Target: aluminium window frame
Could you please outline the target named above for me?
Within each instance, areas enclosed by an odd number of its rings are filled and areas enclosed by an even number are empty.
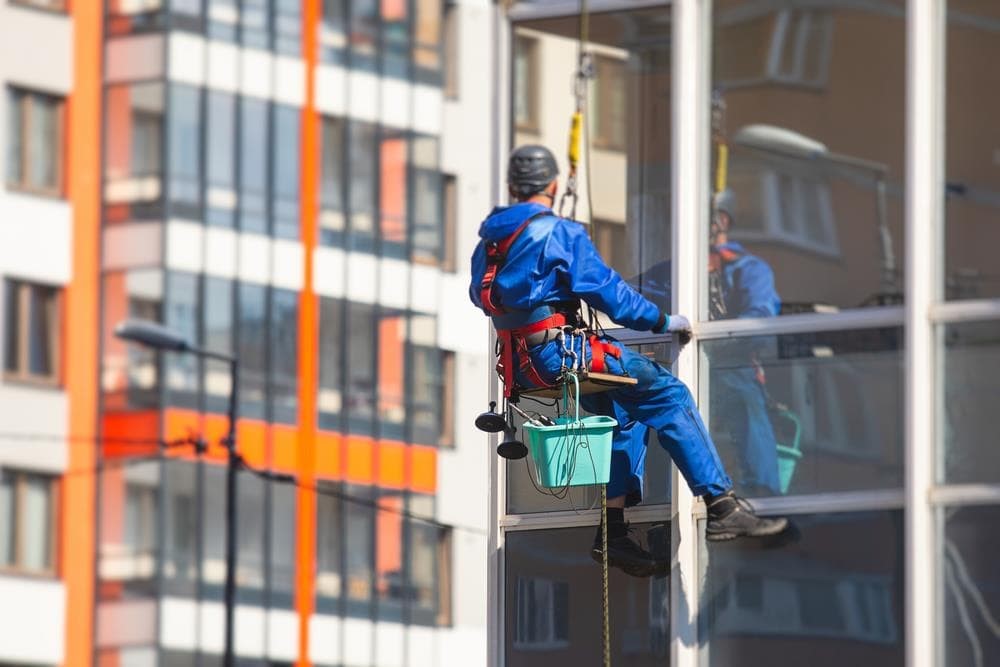
[[[20,577],[47,579],[57,577],[61,568],[59,530],[61,483],[60,477],[50,472],[1,466],[0,475],[5,473],[14,478],[12,501],[12,509],[14,520],[10,537],[13,555],[13,562],[9,564],[0,563],[0,575],[12,575]],[[44,478],[48,482],[49,522],[47,533],[47,566],[41,569],[29,569],[24,564],[24,521],[20,514],[27,488],[28,476]]]
[[[7,107],[17,105],[20,109],[21,126],[19,128],[21,143],[18,180],[11,180],[10,165],[7,165],[4,176],[4,184],[9,191],[43,197],[61,199],[65,197],[66,167],[66,96],[15,85],[7,85],[6,89]],[[38,186],[31,184],[29,176],[32,166],[31,128],[37,114],[35,108],[46,98],[53,103],[56,117],[56,134],[52,139],[55,184],[51,186]]]
[[[12,325],[16,325],[18,348],[16,352],[16,370],[7,370],[7,358],[5,358],[0,378],[6,382],[54,388],[62,385],[62,349],[64,313],[65,308],[63,290],[60,286],[49,285],[7,277],[2,282],[11,287],[11,297],[16,298],[17,321],[4,323],[6,331],[3,337],[4,355],[6,357],[7,336],[15,334]],[[51,374],[35,374],[30,371],[30,348],[33,343],[30,334],[32,314],[31,293],[35,288],[51,289],[53,293],[51,302],[46,300],[45,307],[52,309],[48,339],[45,343],[48,348],[51,367]]]

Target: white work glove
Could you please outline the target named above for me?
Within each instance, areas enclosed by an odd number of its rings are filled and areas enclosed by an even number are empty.
[[[681,347],[689,343],[692,337],[692,331],[690,322],[686,316],[678,314],[667,315],[665,313],[661,315],[661,319],[653,330],[654,333],[673,333],[678,334],[678,340]]]

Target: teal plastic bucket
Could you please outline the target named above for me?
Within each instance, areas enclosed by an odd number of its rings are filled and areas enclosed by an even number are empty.
[[[800,448],[802,431],[800,419],[793,413],[786,409],[775,410],[772,416],[785,419],[792,429],[782,429],[783,433],[779,438],[788,438],[788,444],[776,443],[779,482],[781,494],[787,494],[796,470],[797,465],[803,455]]]
[[[554,426],[537,426],[526,423],[523,428],[527,436],[529,450],[535,467],[537,484],[548,489],[601,484],[605,484],[609,481],[613,432],[618,423],[615,419],[605,416],[590,416],[576,421],[561,417]]]

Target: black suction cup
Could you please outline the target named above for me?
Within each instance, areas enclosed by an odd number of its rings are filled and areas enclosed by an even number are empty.
[[[498,445],[497,450],[498,455],[506,459],[514,460],[521,459],[527,456],[528,450],[524,443],[515,438],[515,432],[512,430],[506,430],[504,440]]]
[[[496,402],[491,401],[487,412],[481,413],[475,420],[475,425],[477,429],[485,432],[494,433],[502,431],[507,428],[507,423],[503,416],[495,412]]]

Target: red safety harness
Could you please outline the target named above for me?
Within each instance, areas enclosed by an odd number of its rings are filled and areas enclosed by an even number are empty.
[[[500,345],[497,372],[503,378],[505,398],[511,398],[516,392],[514,373],[514,352],[518,355],[520,372],[536,387],[543,388],[555,386],[544,381],[533,364],[528,349],[527,337],[538,332],[566,326],[569,321],[565,313],[557,312],[545,318],[521,327],[506,329],[496,328]],[[483,307],[490,316],[499,316],[507,312],[502,306],[494,293],[494,286],[497,275],[504,265],[510,248],[531,222],[552,212],[546,210],[529,217],[510,235],[503,239],[485,243],[486,267],[480,287],[480,300]],[[607,372],[606,354],[619,359],[622,351],[612,343],[602,339],[596,334],[590,334],[591,360],[590,370],[597,372]]]

